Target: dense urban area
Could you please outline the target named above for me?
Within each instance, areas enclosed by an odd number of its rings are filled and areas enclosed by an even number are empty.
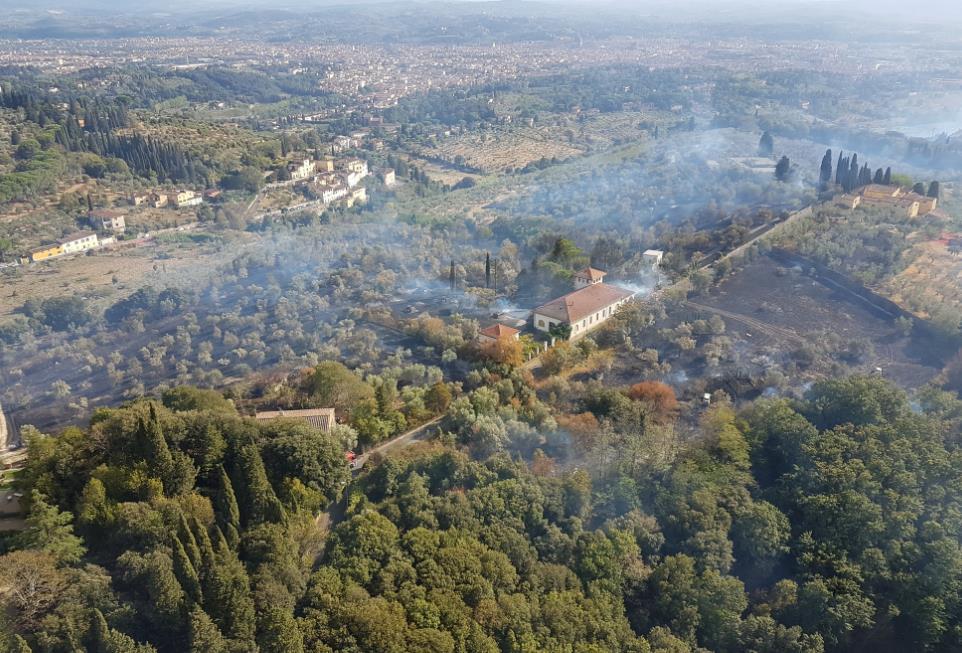
[[[887,11],[882,5],[792,2],[765,7],[735,3],[318,2],[292,7],[148,1],[141,9],[107,0],[57,5],[13,2],[0,26],[0,653],[812,653],[962,651],[962,49],[959,10]]]

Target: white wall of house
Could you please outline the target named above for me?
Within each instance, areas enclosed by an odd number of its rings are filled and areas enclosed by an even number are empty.
[[[571,339],[576,339],[599,327],[612,317],[617,311],[619,307],[625,303],[629,298],[625,298],[614,303],[574,323],[570,324],[572,330]],[[562,323],[561,321],[534,312],[533,317],[533,324],[535,329],[544,332],[549,332],[551,326]]]
[[[70,241],[66,241],[62,243],[62,247],[64,254],[74,253],[96,248],[98,245],[98,240],[96,234]]]

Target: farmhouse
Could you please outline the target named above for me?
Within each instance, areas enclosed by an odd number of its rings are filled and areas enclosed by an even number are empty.
[[[45,245],[34,249],[29,252],[29,260],[32,262],[36,262],[60,256],[64,254],[63,247],[59,244],[54,245]]]
[[[196,206],[203,202],[203,197],[190,190],[180,190],[168,195],[168,200],[177,208]]]
[[[520,330],[498,323],[497,323],[479,331],[478,336],[478,342],[482,345],[490,344],[505,339],[519,340]]]
[[[579,338],[600,326],[613,316],[618,309],[634,295],[632,291],[598,282],[580,288],[535,309],[532,318],[535,329],[549,333],[552,326],[561,325],[570,327],[572,339]]]
[[[935,210],[937,206],[937,199],[925,196],[909,191],[897,186],[889,186],[878,184],[870,184],[860,189],[861,204],[867,206],[876,206],[892,208],[904,213],[906,217],[914,218],[920,215],[927,215]]]
[[[322,408],[316,409],[282,410],[258,412],[254,415],[257,421],[269,421],[281,419],[288,419],[303,422],[324,432],[330,432],[335,423],[335,412],[334,408]]]
[[[60,241],[60,246],[64,255],[81,252],[97,248],[99,245],[97,234],[91,231],[81,231],[66,238]]]
[[[97,210],[89,213],[88,216],[91,225],[113,233],[124,233],[126,227],[124,214],[113,211],[105,210]]]
[[[380,171],[379,176],[386,187],[391,187],[395,185],[396,181],[396,174],[394,168],[388,168]]]

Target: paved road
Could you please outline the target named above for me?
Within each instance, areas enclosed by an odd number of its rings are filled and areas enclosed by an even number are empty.
[[[424,438],[441,420],[443,416],[439,416],[384,443],[373,449],[357,457],[353,473],[355,477],[371,456],[377,454],[383,456],[395,450],[402,449]],[[323,557],[326,547],[326,535],[344,519],[346,512],[345,498],[343,496],[340,500],[330,505],[328,509],[318,514],[315,518],[315,523],[320,532],[325,536],[325,541],[320,548],[314,559],[315,569]]]

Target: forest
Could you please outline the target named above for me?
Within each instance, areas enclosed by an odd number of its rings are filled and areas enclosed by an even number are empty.
[[[590,415],[595,427],[563,429],[545,412],[524,372],[487,364],[477,384],[450,404],[439,438],[373,464],[351,482],[338,431],[327,435],[292,423],[254,424],[218,393],[185,388],[96,413],[89,425],[52,436],[28,432],[29,462],[18,482],[31,501],[27,529],[4,540],[0,578],[8,651],[438,651],[735,651],[819,653],[871,646],[879,650],[950,650],[962,643],[960,507],[955,491],[962,479],[959,433],[962,403],[933,391],[914,407],[904,393],[878,378],[854,377],[816,384],[803,400],[765,399],[737,411],[723,402],[703,412],[696,437],[667,457],[646,457],[652,436],[676,418],[673,402],[651,388],[600,389],[584,397],[582,425]],[[339,515],[326,539],[314,525],[317,513]],[[603,465],[581,466],[589,456]]]

